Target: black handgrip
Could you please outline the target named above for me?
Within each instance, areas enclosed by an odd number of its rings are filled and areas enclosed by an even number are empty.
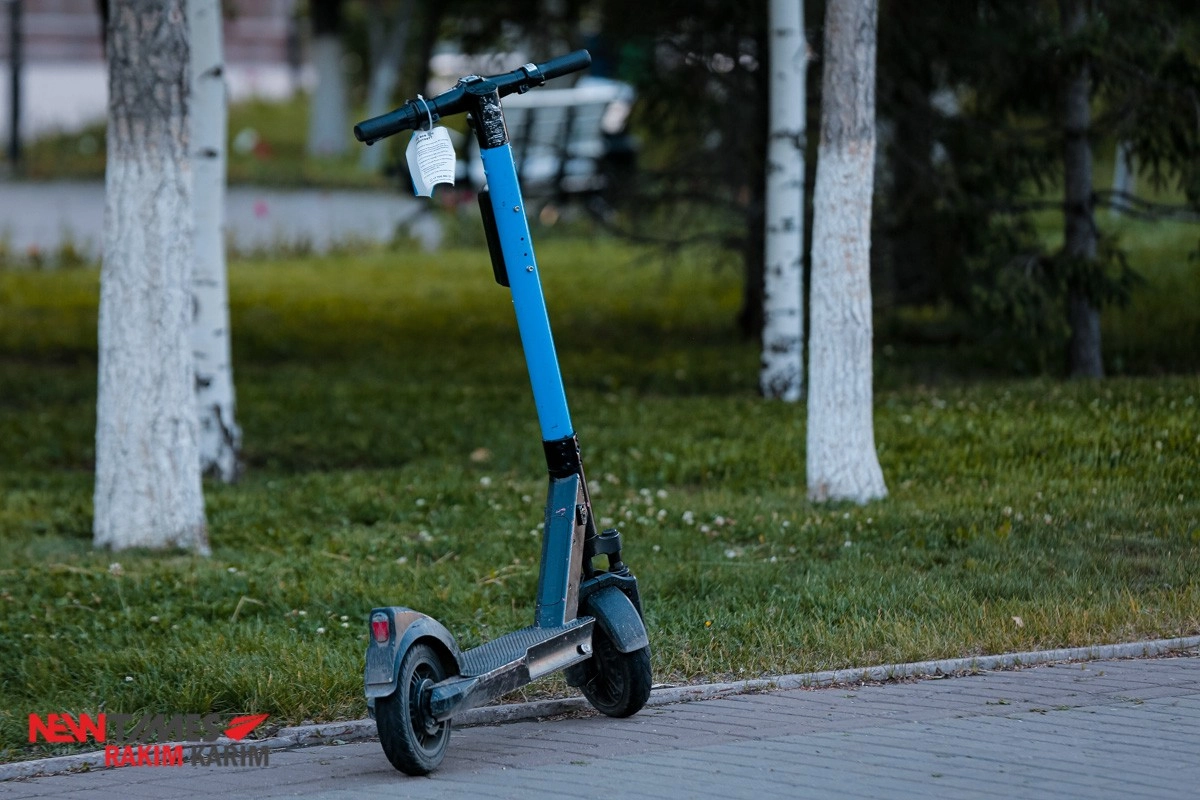
[[[378,140],[415,127],[418,115],[411,102],[386,114],[366,120],[354,126],[354,135],[358,141],[370,144]]]
[[[538,65],[539,70],[546,81],[589,67],[592,60],[590,54],[587,50],[579,50],[555,58]]]

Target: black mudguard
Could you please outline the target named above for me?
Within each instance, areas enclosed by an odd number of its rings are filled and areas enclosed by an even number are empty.
[[[444,626],[431,617],[404,607],[381,607],[372,610],[371,619],[376,620],[381,613],[389,622],[389,636],[386,642],[377,642],[372,636],[366,652],[366,663],[364,675],[365,694],[368,699],[368,706],[373,709],[374,699],[388,696],[395,691],[400,662],[411,646],[420,641],[427,641],[440,653],[448,675],[460,674],[459,659],[460,651],[454,638]]]
[[[583,602],[584,608],[583,612],[595,618],[597,624],[614,644],[621,653],[629,653],[649,646],[648,634],[641,616],[629,597],[616,586],[607,586],[587,595]]]

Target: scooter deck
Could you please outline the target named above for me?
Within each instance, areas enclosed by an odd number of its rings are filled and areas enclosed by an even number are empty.
[[[460,674],[464,677],[478,677],[523,660],[528,664],[531,673],[543,674],[537,668],[539,660],[562,648],[564,644],[577,644],[574,640],[579,639],[579,643],[590,643],[590,633],[593,621],[590,616],[571,620],[567,625],[556,627],[542,627],[532,626],[512,632],[472,649],[461,653],[459,658]]]
[[[432,691],[431,708],[434,717],[440,720],[521,687],[542,676],[590,658],[594,618],[586,616],[573,619],[563,626],[547,627],[534,626],[515,631],[458,655],[459,674],[435,686]]]

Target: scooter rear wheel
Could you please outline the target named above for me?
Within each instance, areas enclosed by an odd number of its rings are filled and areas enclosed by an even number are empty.
[[[622,653],[604,632],[598,629],[593,637],[593,657],[585,663],[586,679],[580,687],[587,700],[594,708],[607,716],[621,718],[630,716],[640,711],[649,698],[652,682],[649,646],[627,653]]]
[[[437,722],[428,712],[428,698],[432,685],[446,678],[446,671],[434,649],[426,644],[418,643],[409,648],[402,659],[399,671],[396,691],[387,697],[376,699],[375,712],[378,732],[385,755],[396,769],[413,776],[425,775],[437,768],[442,762],[450,737],[450,721]]]

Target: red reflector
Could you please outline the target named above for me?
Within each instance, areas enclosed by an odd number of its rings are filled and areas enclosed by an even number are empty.
[[[389,625],[389,620],[385,614],[378,612],[372,616],[371,625],[373,637],[375,641],[382,644],[387,642],[390,634]]]

